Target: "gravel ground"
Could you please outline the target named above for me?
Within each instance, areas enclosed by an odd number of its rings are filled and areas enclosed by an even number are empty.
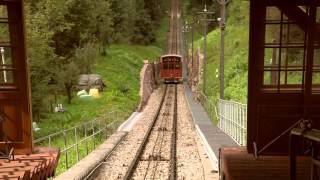
[[[196,143],[197,139],[197,135],[194,127],[192,123],[192,117],[189,110],[184,94],[184,89],[182,85],[178,85],[178,124],[177,129],[178,127],[177,142],[177,165],[178,179],[205,179],[205,175],[203,166]]]
[[[160,180],[164,179],[164,180],[168,179],[169,169],[170,164],[167,162],[157,161],[153,161],[150,163],[146,161],[140,161],[137,167],[137,170],[132,179],[137,180],[146,179],[148,180],[153,179]],[[147,175],[145,172],[145,171],[148,167],[148,163],[149,165],[149,170],[150,169],[157,169],[157,171],[148,171]]]

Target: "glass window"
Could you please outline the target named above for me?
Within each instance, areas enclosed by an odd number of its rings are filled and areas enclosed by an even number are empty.
[[[278,24],[267,24],[266,27],[265,38],[265,42],[266,44],[271,43],[269,44],[279,43],[280,41],[280,32],[281,26]]]
[[[0,18],[5,18],[3,19],[8,18],[7,6],[5,5],[0,5]]]
[[[13,65],[11,55],[11,48],[9,47],[0,47],[0,84],[10,84],[14,83],[13,72]]]
[[[0,23],[0,43],[6,43],[10,42],[10,37],[9,28],[9,24],[5,23]]]
[[[316,20],[317,23],[320,23],[320,7],[317,7],[317,11]]]
[[[320,93],[320,42],[316,41],[315,40],[314,49],[313,66],[312,83],[312,89],[313,93]],[[318,28],[320,25],[320,7],[317,7],[316,17],[316,21]]]
[[[305,43],[306,35],[304,31],[301,27],[306,25],[297,24],[297,23],[290,19],[282,12],[278,8],[274,7],[267,7],[266,11],[265,32],[265,42],[263,76],[263,88],[270,88],[275,89],[278,91],[289,89],[292,90],[301,90],[303,86],[303,79],[305,71],[304,69],[305,61]]]
[[[269,7],[267,7],[266,12],[266,20],[270,21],[275,20],[279,20],[281,17],[281,12],[277,7],[271,6]]]

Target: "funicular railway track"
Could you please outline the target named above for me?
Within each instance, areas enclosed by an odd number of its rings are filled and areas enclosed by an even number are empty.
[[[134,159],[129,166],[128,170],[125,175],[123,179],[176,179],[176,142],[177,108],[177,85],[167,85],[165,92],[163,96],[161,104],[153,120],[152,124],[149,128],[140,146]]]
[[[124,179],[169,179],[173,180],[177,179],[176,165],[177,133],[177,84],[170,84],[166,85],[166,89],[164,94],[158,111],[152,122],[152,126],[150,126],[145,137],[144,138],[134,159],[130,165],[125,175]],[[172,0],[171,10],[170,27],[167,49],[167,53],[172,54],[180,54],[179,23],[180,12],[179,5],[179,0]]]
[[[116,177],[114,178],[119,179],[169,179],[173,180],[177,179],[177,143],[177,129],[178,109],[177,105],[178,97],[178,84],[166,84],[164,92],[162,95],[161,99],[154,116],[149,120],[151,121],[145,131],[145,135],[139,140],[139,144],[132,149],[132,156],[127,164],[122,164],[120,169],[126,169],[121,172],[117,172],[116,175],[108,178]],[[172,0],[171,8],[170,29],[167,41],[167,53],[176,54],[180,54],[179,21],[180,15],[179,0]],[[102,174],[108,174],[103,169],[108,166],[108,162],[114,163],[115,159],[109,158],[103,164],[96,168],[96,172],[92,172],[88,179],[108,179]]]

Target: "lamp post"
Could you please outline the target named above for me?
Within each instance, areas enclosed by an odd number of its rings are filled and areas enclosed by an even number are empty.
[[[198,12],[198,14],[203,14],[205,18],[200,20],[204,21],[204,56],[203,60],[204,58],[203,65],[203,90],[204,94],[206,94],[206,90],[205,92],[206,86],[206,63],[207,59],[206,50],[206,44],[207,28],[207,22],[209,21],[213,21],[213,19],[211,19],[207,18],[207,15],[210,14],[214,14],[214,12],[210,12],[207,10],[206,3],[203,10],[203,12]]]
[[[221,6],[220,11],[221,17],[217,20],[219,20],[220,32],[220,52],[220,99],[224,99],[224,39],[225,23],[226,5],[228,4],[230,0],[216,0],[220,5]]]
[[[3,73],[4,83],[7,83],[7,75],[5,69],[5,62],[4,51],[5,53],[4,47],[0,47],[0,51],[1,55],[2,65]]]

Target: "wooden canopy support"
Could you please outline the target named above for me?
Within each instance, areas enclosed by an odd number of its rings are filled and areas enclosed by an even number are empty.
[[[0,45],[1,51],[0,62],[0,115],[3,120],[0,124],[0,129],[4,129],[0,133],[0,150],[4,150],[6,145],[15,149],[15,154],[28,154],[32,152],[32,147],[31,112],[29,82],[27,60],[26,55],[24,22],[23,7],[23,0],[0,0],[0,27],[3,33],[0,37]]]
[[[319,56],[320,26],[319,20],[320,14],[320,0],[250,0],[250,27],[248,87],[248,125],[247,144],[248,152],[262,155],[269,154],[276,155],[289,153],[289,133],[291,129],[297,127],[300,121],[308,120],[312,121],[312,128],[320,129],[320,123],[319,119],[320,115],[320,96],[318,76]],[[276,79],[271,80],[272,75],[276,75]],[[270,62],[271,57],[273,61],[271,65]]]

